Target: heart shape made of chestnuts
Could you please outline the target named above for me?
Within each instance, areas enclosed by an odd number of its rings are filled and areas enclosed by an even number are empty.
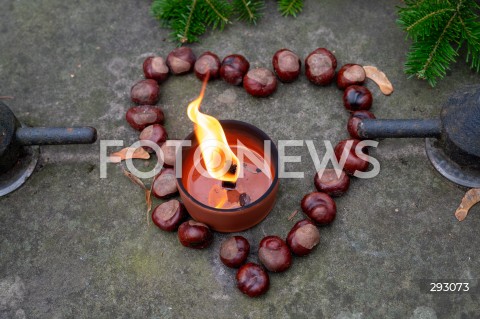
[[[346,149],[347,155],[343,171],[339,174],[333,169],[326,169],[317,173],[314,178],[315,191],[304,196],[299,205],[308,218],[300,220],[292,227],[285,240],[277,236],[267,236],[259,242],[258,257],[261,265],[247,261],[250,251],[250,243],[242,236],[232,236],[222,241],[219,254],[220,259],[225,266],[238,269],[236,276],[237,287],[243,293],[251,297],[262,295],[270,288],[269,272],[283,272],[290,268],[292,263],[292,255],[303,256],[310,254],[320,241],[320,233],[318,227],[332,223],[336,216],[336,205],[333,198],[344,195],[349,188],[351,175],[356,171],[368,171],[369,163],[356,155],[355,148],[361,142],[356,129],[361,118],[376,118],[369,110],[372,105],[372,93],[363,85],[367,76],[363,66],[356,64],[344,64],[336,74],[337,61],[333,53],[325,48],[318,48],[309,54],[304,61],[306,76],[311,83],[321,86],[330,85],[336,79],[337,88],[344,90],[343,97],[344,108],[351,113],[347,129],[352,138],[339,142],[335,148],[335,155],[339,161]],[[173,167],[175,163],[175,152],[173,147],[167,147],[165,143],[168,138],[167,130],[162,126],[165,119],[163,111],[155,105],[159,101],[160,91],[160,84],[168,78],[169,74],[181,75],[193,72],[203,82],[209,73],[208,81],[220,78],[232,85],[238,86],[243,84],[244,89],[253,96],[266,97],[274,93],[277,87],[277,78],[284,83],[294,82],[300,76],[302,63],[297,54],[287,49],[281,49],[275,53],[272,60],[273,72],[266,68],[251,69],[248,61],[243,55],[233,54],[226,57],[221,61],[217,55],[208,50],[197,58],[189,47],[179,47],[169,53],[166,59],[156,56],[147,57],[143,64],[145,78],[132,86],[131,93],[131,101],[139,105],[127,110],[126,119],[133,129],[140,131],[140,140],[147,140],[161,146],[164,156],[164,168],[153,180],[151,189],[154,196],[161,199],[167,199],[174,196],[178,193]],[[171,199],[157,206],[152,213],[152,221],[162,230],[172,232],[178,230],[178,239],[183,246],[196,249],[209,247],[215,237],[208,226],[190,219],[184,205],[176,199]]]

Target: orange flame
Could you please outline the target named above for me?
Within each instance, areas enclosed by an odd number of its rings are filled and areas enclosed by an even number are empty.
[[[195,123],[195,133],[198,140],[204,163],[207,171],[211,177],[222,181],[233,182],[237,181],[239,174],[240,168],[238,159],[229,146],[223,129],[219,121],[213,117],[200,112],[199,109],[206,89],[206,85],[208,81],[208,75],[203,83],[200,95],[188,105],[187,113],[191,121]],[[236,164],[235,172],[229,168]]]
[[[216,208],[223,208],[226,203],[228,199],[227,190],[223,188],[218,185],[214,185],[210,191],[209,194],[208,201],[210,205]]]

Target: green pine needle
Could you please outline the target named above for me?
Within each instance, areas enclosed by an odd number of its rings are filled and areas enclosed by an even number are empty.
[[[433,37],[425,39],[421,42],[414,42],[411,47],[410,51],[407,56],[407,61],[405,64],[405,72],[410,75],[415,76],[421,79],[427,80],[431,86],[435,86],[438,78],[443,78],[446,74],[446,72],[450,63],[455,61],[458,54],[455,48],[453,48],[449,41],[443,39],[441,40]]]
[[[480,24],[477,17],[473,12],[480,9],[479,5],[475,3],[472,3],[471,11],[466,13],[464,16],[460,16],[459,18],[461,29],[462,38],[464,39],[467,45],[467,55],[466,62],[469,63],[472,69],[476,70],[476,72],[480,72]]]
[[[161,21],[163,26],[172,29],[171,38],[180,44],[199,41],[198,37],[205,33],[207,26],[214,28],[223,29],[226,24],[230,23],[229,17],[231,16],[232,10],[230,3],[224,0],[154,0],[151,9],[154,16]]]
[[[265,0],[153,0],[151,11],[154,17],[158,19],[163,27],[172,29],[171,37],[174,41],[178,41],[180,45],[189,42],[195,42],[199,40],[199,36],[205,33],[208,27],[223,30],[226,25],[231,23],[232,16],[236,16],[239,21],[246,21],[255,24],[263,16],[262,12],[265,6]],[[292,16],[296,17],[303,9],[303,0],[278,0],[278,9],[283,16]],[[473,30],[465,29],[469,32],[474,32]],[[476,51],[472,50],[472,54]]]
[[[230,3],[222,0],[203,0],[201,4],[202,6],[202,11],[204,15],[204,19],[206,24],[210,26],[214,29],[218,28],[223,31],[225,25],[230,23],[229,17],[231,16],[232,12],[232,7]]]
[[[413,41],[413,43],[407,56],[407,61],[405,65],[405,73],[426,80],[434,87],[438,80],[444,77],[451,63],[455,62],[463,45],[466,44],[467,52],[466,60],[476,72],[480,71],[480,20],[477,13],[480,7],[474,0],[407,0],[404,7],[399,9],[399,18],[397,22]]]
[[[157,0],[152,3],[151,9],[152,15],[156,18],[161,22],[163,27],[167,27],[169,28],[173,20],[178,17],[181,13],[179,9],[189,4],[185,1],[179,0]]]
[[[234,11],[237,15],[237,19],[241,21],[246,21],[251,23],[256,24],[257,20],[262,17],[262,11],[264,8],[264,0],[233,0],[232,5],[233,5]]]
[[[279,0],[278,3],[278,8],[282,15],[285,16],[292,16],[296,17],[296,15],[302,11],[303,7],[303,0]]]

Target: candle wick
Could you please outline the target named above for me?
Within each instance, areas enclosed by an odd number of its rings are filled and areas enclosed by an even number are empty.
[[[226,181],[222,181],[222,188],[229,190],[234,190],[236,187],[236,183],[234,182]]]

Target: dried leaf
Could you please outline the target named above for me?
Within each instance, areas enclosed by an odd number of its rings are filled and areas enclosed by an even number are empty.
[[[145,198],[147,206],[146,216],[147,218],[147,226],[151,225],[150,224],[150,215],[149,215],[151,211],[152,205],[151,193],[151,189],[145,189]]]
[[[298,210],[295,210],[288,218],[289,222],[290,221],[298,214]]]
[[[127,170],[122,167],[123,174],[128,177],[131,181],[141,187],[142,189],[147,190],[147,189],[143,182],[136,176]]]
[[[456,218],[460,221],[463,221],[466,217],[470,209],[476,204],[480,202],[480,188],[475,188],[477,189],[470,189],[465,195],[462,200],[460,205],[457,209],[455,213]]]
[[[382,93],[386,95],[389,95],[393,93],[394,89],[391,83],[388,79],[386,75],[376,67],[372,66],[364,66],[364,69],[366,73],[366,76],[375,82],[379,87]]]
[[[109,158],[110,158],[110,161],[114,163],[118,163],[126,159],[148,159],[150,158],[150,154],[141,147],[137,148],[132,148],[128,147],[116,152],[111,154]]]
[[[147,222],[147,226],[150,226],[150,214],[152,207],[152,196],[151,198],[153,183],[152,181],[150,188],[147,188],[143,182],[140,179],[130,172],[122,167],[123,174],[129,178],[133,183],[139,186],[144,190],[145,196],[146,205],[147,207],[146,212]]]

